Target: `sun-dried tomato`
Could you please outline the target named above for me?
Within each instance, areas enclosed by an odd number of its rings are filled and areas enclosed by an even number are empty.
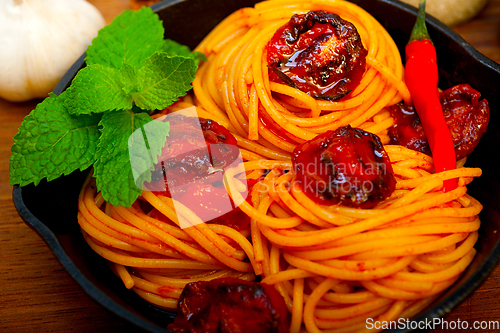
[[[173,323],[166,328],[175,333],[201,332],[206,333],[231,332],[266,333],[285,333],[289,331],[288,311],[283,298],[273,286],[261,283],[250,282],[232,278],[225,278],[209,281],[192,282],[186,285],[180,297],[177,315]]]
[[[461,84],[448,89],[440,93],[439,99],[442,107],[444,118],[451,134],[455,151],[456,159],[458,160],[470,154],[477,145],[480,139],[487,129],[490,114],[489,105],[486,99],[480,100],[480,93],[467,84]],[[392,144],[397,144],[402,145],[414,150],[433,156],[430,148],[419,117],[412,105],[405,105],[401,103],[395,105],[390,108],[391,116],[395,119],[395,124],[389,129],[388,133]]]
[[[395,188],[395,181],[391,164],[387,154],[378,136],[362,130],[346,126],[333,131],[329,131],[296,147],[292,156],[292,160],[297,180],[305,194],[320,204],[335,204],[339,203],[346,206],[365,208],[371,208],[375,206],[381,201],[391,195]]]
[[[363,46],[360,36],[354,25],[335,14],[324,11],[312,11],[305,14],[293,16],[288,23],[278,29],[266,47],[270,80],[275,82],[288,84],[301,90],[318,99],[333,100],[343,97],[357,86],[365,70],[367,50]]]

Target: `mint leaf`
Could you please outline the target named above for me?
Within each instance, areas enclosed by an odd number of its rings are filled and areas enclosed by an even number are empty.
[[[71,114],[87,114],[118,110],[131,110],[133,102],[143,110],[163,109],[185,94],[191,87],[191,83],[194,78],[196,67],[193,59],[180,56],[170,57],[166,52],[157,52],[147,59],[145,65],[136,72],[133,66],[126,64],[119,70],[99,65],[91,65],[80,70],[67,91],[68,96],[66,106]]]
[[[167,54],[163,52],[153,54],[138,72],[137,77],[137,93],[133,95],[133,99],[136,105],[145,110],[162,109],[168,106],[191,89],[191,83],[194,79],[196,70],[196,66],[193,59],[180,56],[171,57]]]
[[[124,64],[119,73],[119,80],[122,86],[122,91],[127,95],[132,103],[132,99],[131,94],[138,92],[137,89],[137,75],[136,71],[134,67],[127,64]]]
[[[149,182],[152,178],[152,172],[154,169],[154,164],[158,162],[158,157],[161,153],[162,149],[165,145],[170,129],[169,123],[159,120],[151,121],[135,131],[128,139],[128,147],[132,171],[134,178],[136,187],[142,189],[144,182]]]
[[[110,24],[101,30],[87,51],[87,66],[79,71],[69,88],[58,97],[52,94],[27,116],[15,138],[10,165],[10,183],[23,186],[30,183],[38,184],[43,178],[51,180],[78,169],[82,170],[93,164],[98,187],[107,201],[114,205],[130,206],[141,193],[144,182],[150,181],[153,168],[164,145],[169,131],[168,123],[152,120],[144,110],[163,109],[185,94],[191,87],[199,61],[205,60],[205,56],[175,42],[163,40],[164,30],[159,17],[147,6],[138,11],[125,11]]]
[[[130,206],[137,198],[141,194],[143,182],[151,180],[151,172],[159,154],[165,143],[168,133],[168,123],[154,121],[147,113],[135,113],[131,111],[117,111],[104,114],[101,120],[102,134],[100,138],[94,166],[94,177],[96,177],[97,187],[101,192],[104,199],[114,205]],[[132,147],[136,141],[139,145],[139,149],[131,149],[132,154],[129,153],[129,140]],[[146,135],[146,140],[142,134],[143,130]],[[134,172],[131,165],[134,164]]]
[[[124,86],[133,85],[133,74],[122,75],[122,71],[95,64],[97,65],[88,66],[80,70],[73,80],[71,85],[67,90],[67,97],[66,105],[70,114],[81,114],[100,113],[120,109],[130,109],[132,106],[132,99],[123,89]],[[124,72],[131,67],[125,66]]]
[[[12,153],[9,166],[10,170],[9,181],[11,185],[18,184],[22,187],[33,182],[36,186],[44,177],[49,181],[55,179],[62,175],[66,175],[76,170],[83,170],[87,168],[94,162],[94,158],[100,133],[98,127],[100,115],[72,117],[66,110],[63,104],[65,98],[64,94],[57,96],[51,92],[48,97],[33,110],[24,120],[18,132],[14,137],[14,144],[11,149]]]
[[[100,30],[98,35],[92,42],[87,51],[86,63],[90,65],[97,64],[117,69],[121,68],[124,62],[135,67],[142,67],[146,59],[157,51],[161,51],[163,46],[164,29],[163,25],[158,16],[148,7],[144,7],[137,11],[127,10],[115,18],[111,23]]]
[[[198,67],[199,63],[200,62],[207,61],[207,58],[205,54],[200,52],[196,52],[198,51],[192,53],[192,56],[193,54],[195,58],[195,62]]]
[[[199,52],[193,52],[185,45],[180,44],[175,41],[170,39],[165,39],[163,46],[163,51],[167,53],[168,55],[173,56],[184,56],[195,60],[195,64],[198,65],[200,61],[206,61],[206,57],[203,53]]]

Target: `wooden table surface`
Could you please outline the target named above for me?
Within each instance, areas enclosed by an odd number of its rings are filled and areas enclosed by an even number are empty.
[[[39,236],[24,223],[18,215],[12,201],[12,188],[8,183],[8,168],[12,139],[25,116],[33,109],[39,101],[33,101],[22,103],[11,103],[0,99],[0,332],[133,332],[134,328],[93,301],[65,271]],[[473,20],[454,29],[481,52],[500,64],[500,0],[491,0],[484,10]],[[500,320],[500,265],[473,295],[466,300],[449,315],[446,320],[466,320],[470,323],[475,320]],[[103,14],[107,22],[129,7],[129,0],[90,0]]]

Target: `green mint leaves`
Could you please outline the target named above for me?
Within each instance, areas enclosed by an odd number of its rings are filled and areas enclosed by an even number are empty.
[[[83,170],[92,165],[100,133],[98,126],[99,118],[94,115],[87,115],[75,117],[67,113],[61,99],[52,94],[36,107],[36,111],[26,116],[18,132],[14,138],[15,143],[12,148],[12,156],[10,162],[10,182],[23,186],[33,182],[36,186],[44,178],[50,181],[57,178],[61,175],[66,175],[78,169]]]
[[[131,109],[132,105],[132,100],[123,89],[126,85],[121,78],[120,71],[97,64],[85,67],[78,72],[71,85],[65,92],[68,96],[66,105],[70,113],[74,115],[96,113],[100,113],[112,110]]]
[[[102,134],[99,140],[98,149],[94,166],[94,175],[97,181],[97,186],[102,192],[103,197],[116,206],[121,205],[125,202],[133,202],[141,194],[143,181],[151,181],[151,172],[159,154],[166,141],[169,130],[169,124],[161,121],[152,121],[147,113],[135,113],[131,111],[118,111],[104,114],[100,122],[102,129]],[[144,171],[140,177],[139,185],[135,182],[130,162],[133,157],[135,167],[142,163]],[[147,138],[146,146],[141,149],[136,148],[129,151],[129,147],[135,144],[131,140],[143,139]],[[136,130],[142,131],[145,135],[133,135]],[[146,155],[138,156],[136,152],[141,152]],[[148,126],[148,131],[144,130],[144,126]],[[136,156],[130,156],[132,151]],[[151,133],[158,134],[151,137]]]
[[[187,47],[170,40],[163,40],[164,29],[157,15],[148,6],[136,11],[126,11],[120,15],[109,25],[103,28],[88,48],[85,67],[79,71],[68,89],[58,96],[51,94],[26,117],[14,139],[10,164],[10,184],[23,186],[32,183],[36,185],[44,178],[49,181],[77,170],[83,170],[93,165],[97,186],[105,200],[114,205],[130,206],[140,194],[143,182],[151,180],[151,172],[169,133],[169,123],[151,120],[149,111],[166,108],[190,89],[199,62],[205,59],[203,54],[196,52],[192,53]],[[130,149],[130,144],[142,143],[144,149]],[[132,170],[130,159],[134,157],[134,166],[142,170]]]
[[[149,57],[139,69],[124,62],[121,69],[110,68],[97,64],[86,67],[79,71],[68,90],[68,111],[72,114],[85,114],[106,112],[110,110],[131,109],[134,104],[145,110],[151,110],[164,108],[185,94],[191,87],[196,67],[194,59],[181,56],[171,56],[165,52],[156,52]]]
[[[133,98],[134,103],[142,109],[159,109],[164,107],[163,105],[169,105],[182,96],[191,88],[191,83],[194,78],[193,68],[195,68],[194,60],[180,56],[172,57],[165,53],[156,53],[147,59],[145,66],[138,71]]]
[[[97,37],[88,48],[86,61],[88,65],[99,64],[112,68],[120,69],[123,63],[136,67],[141,67],[147,59],[154,53],[162,49],[164,42],[163,38],[164,34],[164,29],[157,15],[152,15],[152,11],[147,9],[142,9],[138,11],[126,11],[115,18],[111,24],[101,29]]]

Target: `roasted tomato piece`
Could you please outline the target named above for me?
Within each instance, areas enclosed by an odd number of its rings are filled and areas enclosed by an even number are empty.
[[[278,29],[267,45],[267,56],[270,79],[275,82],[290,84],[318,99],[334,100],[344,96],[358,84],[365,70],[367,50],[363,46],[360,36],[354,25],[335,14],[323,11],[312,11],[302,15],[296,14],[285,25]]]
[[[192,282],[186,285],[180,297],[177,315],[173,323],[166,328],[175,333],[209,333],[228,332],[263,333],[270,332],[283,333],[288,332],[288,312],[283,298],[272,286],[233,278],[225,278],[209,281]]]
[[[378,136],[362,130],[353,128],[349,126],[345,126],[333,131],[329,131],[296,147],[292,156],[292,160],[297,180],[305,193],[312,199],[321,204],[341,204],[347,206],[363,208],[371,208],[375,206],[381,201],[391,195],[395,188],[395,181],[391,164],[387,154]]]
[[[440,100],[442,107],[444,116],[451,133],[457,160],[461,159],[470,154],[477,145],[480,139],[487,129],[490,114],[489,105],[486,99],[480,100],[480,93],[467,84],[461,84],[448,89],[440,93]],[[420,120],[416,111],[413,106],[401,103],[390,107],[391,116],[395,119],[395,124],[390,128],[388,132],[392,144],[399,144],[414,150],[422,152],[431,156],[432,154]]]
[[[214,121],[201,118],[191,117],[180,114],[170,114],[168,120],[170,124],[170,131],[168,139],[153,173],[153,179],[149,187],[159,195],[172,197],[195,213],[203,222],[227,225],[238,230],[246,229],[250,221],[249,217],[237,207],[229,196],[223,182],[223,171],[240,156],[236,140],[233,135],[222,126]],[[162,220],[168,219],[154,209],[150,216]]]
[[[171,196],[171,190],[175,188],[195,181],[208,184],[217,181],[221,178],[220,172],[238,158],[239,152],[236,139],[227,129],[212,120],[181,115],[171,115],[168,120],[170,124],[170,133],[164,148],[152,176],[152,188],[164,188],[155,182],[165,182],[166,196]]]
[[[219,209],[209,206],[207,206],[205,201],[207,198],[206,196],[203,201],[199,200],[193,201],[193,205],[200,204],[200,208],[197,209],[192,207],[188,207],[192,210],[205,222],[209,224],[218,224],[227,226],[239,231],[247,229],[250,223],[250,217],[243,212],[237,207],[228,212],[222,213],[219,206]],[[157,210],[153,209],[150,214],[151,217],[165,222],[172,223],[167,217]],[[217,217],[212,219],[207,218],[208,213],[203,209],[205,208],[213,213],[217,213]]]
[[[239,231],[247,229],[250,223],[250,217],[243,212],[239,207],[236,207],[224,186],[222,180],[209,184],[197,183],[190,186],[182,193],[176,193],[176,199],[181,201],[184,204],[206,223],[225,225]],[[153,209],[150,214],[151,217],[167,222],[171,222],[168,218],[157,210]],[[251,192],[251,187],[259,180],[247,180],[248,192]],[[250,195],[245,199],[250,202]]]
[[[388,134],[390,138],[390,143],[404,146],[413,150],[419,151],[431,156],[431,151],[420,120],[413,105],[408,105],[404,103],[399,103],[390,107],[390,113],[394,120],[394,125],[388,129]]]
[[[223,184],[221,178],[220,182],[212,184],[194,184],[188,188],[182,196],[182,201],[199,217],[204,221],[208,223],[220,224],[232,227],[233,229],[240,230],[246,229],[250,222],[250,218],[237,207],[236,207]]]

